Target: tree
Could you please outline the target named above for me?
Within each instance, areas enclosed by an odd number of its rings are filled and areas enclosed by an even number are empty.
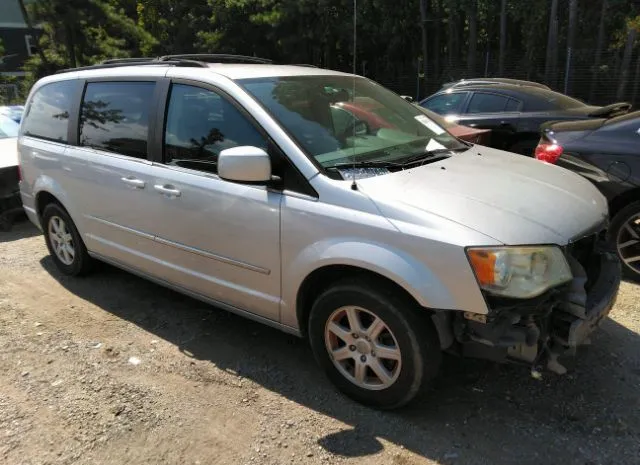
[[[570,74],[571,68],[572,54],[574,46],[576,25],[577,17],[577,0],[569,0],[569,23],[567,45],[566,67],[565,78],[564,93],[569,94]]]
[[[469,77],[474,77],[476,73],[476,58],[477,50],[478,30],[477,25],[478,27],[478,0],[470,0],[468,5],[469,37],[467,63],[467,73]]]
[[[627,38],[622,60],[620,76],[616,97],[618,101],[624,99],[626,85],[628,80],[629,68],[631,62],[633,47],[636,38],[637,32],[636,26],[631,22],[629,21]]]
[[[500,28],[499,63],[499,75],[502,76],[504,75],[504,65],[506,49],[506,41],[507,19],[507,0],[501,0],[500,21]]]
[[[590,101],[594,98],[594,94],[596,87],[601,60],[603,45],[604,47],[605,31],[605,21],[608,4],[608,0],[602,0],[600,17],[598,29],[598,35],[595,55],[589,94]]]
[[[121,58],[141,55],[155,43],[155,39],[145,30],[136,23],[136,2],[132,0],[39,0],[29,5],[28,17],[42,25],[43,29],[38,42],[38,55],[30,57],[24,67],[34,79],[64,67],[72,67],[92,64],[108,58]],[[27,86],[33,81],[27,80]]]
[[[556,84],[557,62],[558,22],[557,14],[558,4],[558,0],[552,0],[549,21],[547,48],[545,70],[545,82],[550,85],[554,86]]]
[[[422,68],[421,72],[423,76],[423,81],[424,83],[422,87],[426,89],[426,84],[428,77],[428,55],[427,32],[427,17],[426,4],[427,0],[420,0],[420,13],[421,27],[422,49]]]

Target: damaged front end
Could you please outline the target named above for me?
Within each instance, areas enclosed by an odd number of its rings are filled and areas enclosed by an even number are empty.
[[[0,167],[0,231],[7,231],[11,228],[13,217],[18,214],[22,213],[22,204],[19,189],[19,172],[17,166]]]
[[[621,278],[621,270],[619,260],[606,241],[605,232],[601,231],[572,242],[562,249],[573,276],[571,281],[548,291],[537,297],[530,299],[503,298],[485,294],[490,311],[488,315],[462,314],[453,321],[454,338],[459,342],[458,348],[464,356],[477,357],[499,361],[513,361],[530,365],[533,377],[539,377],[544,369],[563,375],[567,370],[558,361],[558,356],[575,353],[576,347],[588,341],[588,337],[606,317],[615,303]]]

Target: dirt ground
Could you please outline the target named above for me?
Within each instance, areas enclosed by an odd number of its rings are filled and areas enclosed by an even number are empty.
[[[8,233],[0,233],[0,464],[319,464],[328,463],[413,465],[422,464],[532,464],[640,464],[640,286],[624,282],[615,310],[593,339],[593,345],[581,349],[567,376],[546,375],[541,381],[533,380],[523,368],[446,357],[443,373],[431,393],[400,412],[379,412],[354,403],[335,391],[316,366],[306,342],[211,307],[105,265],[83,280],[63,277],[55,269],[39,232],[25,221]]]

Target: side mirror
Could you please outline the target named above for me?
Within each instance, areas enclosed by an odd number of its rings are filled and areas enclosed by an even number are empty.
[[[406,95],[401,95],[402,98],[409,102],[413,102],[414,101],[413,97]]]
[[[218,158],[218,176],[223,179],[236,182],[257,183],[265,183],[271,181],[271,164],[269,155],[263,149],[251,146],[239,146],[220,151]]]

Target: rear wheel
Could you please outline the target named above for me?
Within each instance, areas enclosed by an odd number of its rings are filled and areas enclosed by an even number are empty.
[[[91,259],[75,225],[66,211],[58,204],[53,203],[46,206],[42,215],[42,222],[46,245],[55,264],[60,271],[67,275],[78,276],[86,273],[90,270],[92,263]]]
[[[382,408],[394,408],[404,405],[414,398],[437,373],[441,359],[441,353],[436,332],[428,318],[423,318],[414,302],[377,280],[349,279],[334,285],[318,297],[313,306],[309,321],[309,337],[316,358],[334,384],[348,396],[362,403]]]
[[[621,209],[612,220],[610,230],[610,239],[614,244],[623,266],[623,271],[628,278],[638,281],[640,281],[640,202],[635,202]]]

